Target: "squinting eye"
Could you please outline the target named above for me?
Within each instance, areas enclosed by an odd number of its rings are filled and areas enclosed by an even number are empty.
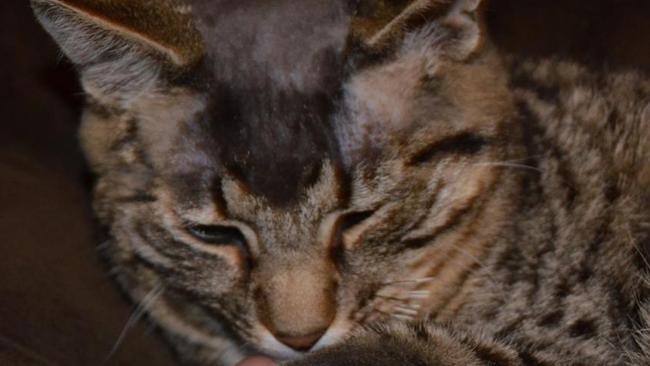
[[[344,215],[340,218],[337,224],[335,237],[336,243],[336,247],[342,246],[343,242],[343,235],[348,231],[359,225],[373,215],[375,211],[360,211],[358,212],[351,212]]]
[[[407,161],[409,165],[415,165],[428,162],[437,157],[444,156],[448,154],[465,155],[473,155],[482,151],[483,147],[489,143],[488,139],[479,135],[471,133],[462,133],[460,134],[448,137],[436,142],[413,155]]]
[[[358,225],[367,219],[371,217],[374,213],[374,211],[362,211],[358,212],[352,212],[345,215],[343,217],[339,227],[341,232],[344,232]]]
[[[246,244],[246,240],[241,231],[233,227],[213,225],[194,225],[186,228],[187,232],[197,239],[209,244],[218,245],[228,245],[244,247]]]

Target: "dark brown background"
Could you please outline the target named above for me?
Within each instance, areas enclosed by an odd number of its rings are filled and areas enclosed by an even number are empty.
[[[88,202],[86,178],[75,137],[81,97],[72,67],[62,59],[55,46],[33,20],[27,0],[1,0],[0,8],[0,365],[102,365],[132,311],[112,285],[96,255]],[[493,0],[488,10],[490,32],[500,47],[523,56],[563,56],[594,65],[605,65],[610,69],[635,68],[650,72],[650,0]],[[117,352],[106,364],[121,365],[171,365],[171,357],[145,324],[131,330]]]

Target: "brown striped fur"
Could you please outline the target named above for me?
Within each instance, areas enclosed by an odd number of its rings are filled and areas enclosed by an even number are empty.
[[[484,35],[478,0],[436,1],[302,1],[168,0],[159,2],[32,0],[37,15],[78,68],[89,96],[80,136],[86,155],[98,178],[94,196],[97,216],[110,233],[104,250],[121,285],[168,337],[182,360],[194,365],[233,365],[248,355],[263,353],[292,365],[642,365],[650,363],[650,301],[647,257],[650,253],[650,81],[641,74],[608,73],[557,60],[518,60],[499,53]]]

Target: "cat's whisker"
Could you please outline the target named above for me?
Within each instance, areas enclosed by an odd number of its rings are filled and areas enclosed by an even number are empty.
[[[642,274],[637,274],[636,278],[637,277],[639,281],[640,286],[641,285],[650,286],[650,278],[648,278]]]
[[[411,304],[407,304],[407,308],[408,307],[417,311],[418,311],[423,307],[418,303],[409,303]]]
[[[393,308],[399,314],[414,316],[418,315],[419,312],[417,310],[402,306],[397,306]]]
[[[417,284],[429,282],[430,282],[436,279],[433,277],[422,277],[424,278],[408,279],[404,280],[388,281],[381,283],[384,285],[405,284]]]
[[[646,267],[646,268],[650,268],[650,262],[646,256],[636,243],[630,228],[628,226],[626,232],[628,239],[631,245],[644,263]]]
[[[398,302],[404,302],[408,300],[408,298],[404,298],[395,296],[382,295],[378,294],[376,297],[388,300],[390,300]]]
[[[425,299],[429,298],[430,294],[430,291],[426,290],[416,290],[414,291],[410,291],[408,294],[410,299]]]
[[[435,278],[433,277],[425,277],[423,278],[422,278],[414,280],[415,283],[417,284],[431,282],[435,280]]]
[[[635,332],[641,334],[650,333],[650,328],[642,328],[635,330]]]
[[[125,339],[129,330],[134,327],[137,323],[155,302],[161,297],[164,292],[164,285],[157,285],[144,296],[128,319],[109,353],[104,360],[104,365],[114,356]]]

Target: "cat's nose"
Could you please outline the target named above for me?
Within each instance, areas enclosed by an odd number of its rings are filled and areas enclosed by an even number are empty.
[[[323,328],[308,334],[295,336],[295,335],[288,336],[279,334],[275,336],[279,341],[297,351],[307,351],[311,349],[322,337],[326,332],[328,328]]]
[[[269,273],[258,281],[264,281],[264,286],[257,289],[254,297],[256,305],[256,311],[260,324],[266,328],[277,341],[297,351],[306,351],[312,349],[334,322],[337,312],[336,294],[337,284],[331,277],[331,272],[328,267],[322,264],[304,261],[304,263],[288,265],[281,271],[273,267],[274,273]],[[264,272],[262,267],[257,274],[261,276]]]

